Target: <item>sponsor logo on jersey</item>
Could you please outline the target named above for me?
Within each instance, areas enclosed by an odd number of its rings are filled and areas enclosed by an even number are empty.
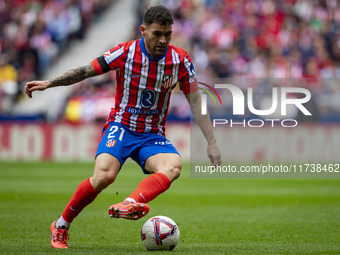
[[[141,103],[142,107],[147,109],[151,108],[154,104],[156,99],[156,92],[154,90],[148,89],[146,89],[142,92],[141,97]]]
[[[173,76],[171,75],[164,74],[163,77],[162,81],[162,85],[165,89],[169,88],[172,84],[173,78]]]
[[[109,147],[113,147],[115,145],[116,141],[116,140],[111,139],[107,141],[106,146]]]
[[[151,110],[137,109],[133,107],[128,107],[127,110],[129,113],[143,115],[151,116],[152,115],[158,115],[160,114],[160,110],[159,109],[155,110]]]

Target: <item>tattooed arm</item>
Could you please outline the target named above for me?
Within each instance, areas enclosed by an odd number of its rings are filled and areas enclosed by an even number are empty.
[[[48,81],[33,81],[26,83],[25,88],[25,92],[31,99],[32,97],[32,92],[37,90],[42,91],[48,88],[50,88],[58,86],[65,86],[73,84],[81,81],[87,78],[92,77],[97,75],[97,74],[91,64],[88,64],[88,65],[76,68],[69,70],[63,74],[56,77]]]

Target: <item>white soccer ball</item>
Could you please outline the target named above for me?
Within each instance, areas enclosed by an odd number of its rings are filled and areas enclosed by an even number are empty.
[[[155,216],[146,221],[142,228],[141,233],[141,239],[146,249],[153,251],[158,250],[166,250],[170,251],[174,249],[178,243],[180,238],[180,234],[179,229],[177,225],[173,220],[168,217],[164,216]]]

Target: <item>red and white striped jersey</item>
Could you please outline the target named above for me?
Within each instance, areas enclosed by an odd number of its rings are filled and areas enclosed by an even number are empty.
[[[132,130],[141,133],[156,133],[161,135],[165,135],[165,130],[164,126],[166,121],[171,93],[178,82],[180,87],[185,94],[192,93],[198,90],[197,82],[193,65],[188,54],[182,49],[170,44],[165,54],[156,59],[152,59],[147,52],[144,45],[144,38],[127,42],[118,45],[105,53],[100,57],[91,62],[91,63],[98,75],[113,70],[118,71],[117,80],[117,84],[115,100],[115,108],[112,108],[108,120],[118,122],[127,126]]]

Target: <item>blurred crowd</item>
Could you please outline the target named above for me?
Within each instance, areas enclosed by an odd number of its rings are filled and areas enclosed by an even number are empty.
[[[172,10],[175,16],[173,43],[186,49],[193,58],[198,75],[223,78],[228,77],[241,77],[260,78],[264,77],[281,78],[321,78],[340,77],[340,1],[334,0],[238,0],[177,0],[167,1],[161,0],[160,4],[164,5]]]
[[[175,19],[171,43],[185,49],[193,60],[198,80],[213,78],[224,79],[242,78],[251,80],[255,78],[288,78],[303,79],[303,86],[308,86],[312,92],[321,94],[316,103],[324,108],[331,107],[338,115],[340,111],[340,87],[336,81],[340,76],[340,0],[335,0],[141,0],[136,3],[136,12],[130,13],[137,16],[137,23],[131,39],[141,38],[139,29],[144,11],[152,5],[163,5],[171,10]],[[41,75],[65,49],[72,39],[82,39],[95,14],[108,4],[108,0],[54,0],[8,1],[0,0],[1,23],[0,44],[1,55],[0,60],[0,83],[3,93],[11,93],[15,91],[13,84],[25,82]],[[93,79],[84,83],[81,87],[75,87],[73,97],[77,98],[91,94],[93,98],[115,96],[111,86],[115,86],[115,75],[111,74],[99,79]],[[169,118],[180,119],[188,119],[190,111],[186,103],[175,92],[172,99],[177,107],[170,108]],[[259,82],[259,87],[274,86]],[[245,87],[250,86],[251,82],[245,82]],[[4,75],[11,78],[4,81]],[[332,82],[324,82],[326,78]]]
[[[22,92],[23,86],[27,81],[41,78],[45,73],[58,59],[62,55],[67,51],[74,40],[80,40],[84,39],[89,28],[99,14],[103,12],[112,1],[108,0],[0,0],[0,112],[10,112],[13,106]]]
[[[287,86],[286,82],[278,82],[277,79],[286,78],[300,79],[288,85],[305,86],[313,93],[313,100],[310,107],[321,108],[313,112],[330,113],[340,116],[340,87],[336,81],[340,76],[340,1],[330,0],[210,0],[140,0],[137,6],[136,14],[138,18],[131,40],[142,37],[139,30],[145,10],[154,5],[163,5],[172,11],[175,21],[173,27],[172,44],[185,49],[192,58],[199,82],[210,80],[212,84],[216,83],[216,79],[232,79],[240,87],[245,90],[250,86],[254,87],[254,92],[259,99],[254,102],[258,108],[271,95],[273,86]],[[172,96],[168,119],[177,121],[190,119],[190,108],[182,94],[176,90]],[[93,85],[102,93],[103,83]],[[107,96],[112,96],[112,90],[108,90]],[[272,81],[260,80],[269,77]],[[335,78],[328,82],[324,82],[329,78]],[[231,112],[228,107],[224,112]],[[91,86],[86,87],[91,90]]]
[[[172,43],[177,46],[184,48],[192,58],[199,81],[211,80],[211,84],[216,83],[217,79],[227,79],[240,87],[246,92],[247,87],[254,86],[254,93],[259,93],[259,98],[267,98],[271,96],[273,86],[305,86],[312,92],[312,105],[320,115],[319,120],[329,119],[339,121],[340,109],[340,86],[336,79],[340,79],[340,1],[335,0],[173,0],[142,1],[138,10],[141,24],[142,14],[150,4],[160,4],[165,6],[173,12],[175,18]],[[178,114],[183,111],[184,104],[180,107],[171,107],[170,113]],[[282,82],[281,78],[290,78],[295,80]],[[172,100],[178,102],[178,95],[173,95]],[[189,118],[189,109],[186,108],[187,118]],[[259,99],[258,105],[264,104]]]

